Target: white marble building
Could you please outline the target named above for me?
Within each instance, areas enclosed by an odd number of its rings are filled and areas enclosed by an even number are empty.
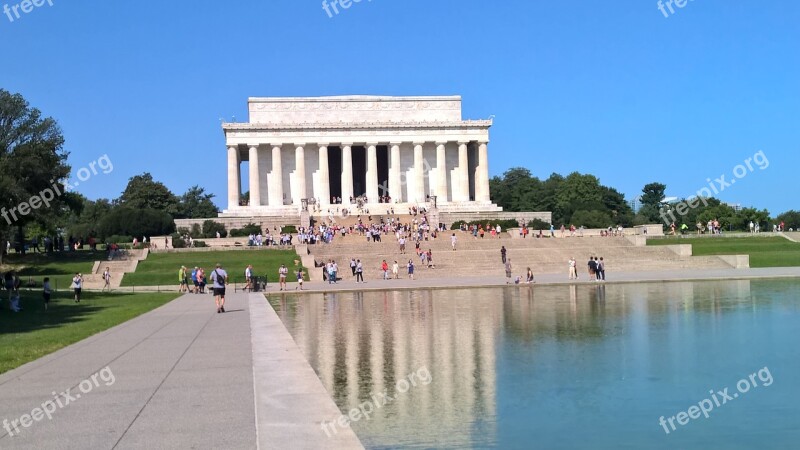
[[[223,123],[227,149],[228,173],[228,207],[220,217],[250,217],[297,213],[304,199],[318,202],[325,211],[336,197],[341,197],[343,205],[349,205],[351,197],[366,197],[370,210],[378,212],[390,206],[431,205],[433,195],[441,211],[502,211],[490,201],[488,162],[488,151],[490,120],[462,120],[460,96],[432,97],[339,96],[331,97],[249,98],[249,123]],[[242,164],[248,160],[249,186],[242,186]],[[250,192],[250,204],[240,205],[240,196],[243,189]],[[391,199],[389,204],[380,202],[382,197]]]

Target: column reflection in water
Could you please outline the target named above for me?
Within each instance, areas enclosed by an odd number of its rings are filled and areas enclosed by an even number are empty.
[[[346,412],[384,392],[394,399],[376,410],[369,420],[362,419],[351,425],[368,446],[412,444],[420,442],[441,444],[448,447],[467,447],[479,442],[494,443],[496,416],[495,338],[502,327],[502,303],[481,290],[447,291],[414,291],[366,292],[307,295],[300,301],[279,301],[276,310],[341,411]],[[403,393],[397,391],[398,382],[407,381],[413,372],[415,384]],[[429,372],[432,381],[427,386],[419,376]],[[381,436],[380,442],[370,442],[370,436]]]

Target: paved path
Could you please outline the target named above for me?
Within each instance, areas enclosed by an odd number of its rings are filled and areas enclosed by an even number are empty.
[[[0,428],[0,448],[60,449],[195,448],[247,449],[252,448],[363,448],[351,430],[330,441],[314,421],[317,416],[336,417],[338,410],[263,296],[256,294],[234,294],[229,297],[226,314],[216,314],[211,296],[185,295],[153,311],[0,376],[0,420],[7,419],[11,433]],[[10,422],[32,412],[41,419],[16,431]],[[47,403],[52,419],[33,409]],[[264,321],[266,326],[251,336],[251,320],[254,326]],[[52,392],[64,393],[55,404],[47,402],[54,398]],[[281,414],[285,423],[295,425],[288,430],[279,426]]]

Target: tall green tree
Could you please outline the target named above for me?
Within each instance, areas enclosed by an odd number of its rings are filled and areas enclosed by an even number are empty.
[[[214,194],[209,194],[205,193],[205,189],[195,185],[190,188],[179,198],[177,218],[211,218],[216,217],[219,211],[213,201]]]
[[[133,209],[152,209],[168,213],[174,216],[178,211],[178,198],[162,183],[154,180],[150,173],[144,173],[130,178],[125,190],[124,190],[119,199],[119,204]]]
[[[54,188],[54,184],[63,182],[69,177],[70,167],[67,163],[68,152],[64,150],[64,138],[56,121],[50,117],[42,117],[40,110],[34,108],[19,94],[13,94],[0,88],[0,215],[0,241],[4,244],[15,227],[18,235],[23,235],[22,230],[27,223],[38,222],[46,228],[60,215],[63,204],[63,192],[61,184]],[[2,251],[0,251],[0,262],[2,262]]]

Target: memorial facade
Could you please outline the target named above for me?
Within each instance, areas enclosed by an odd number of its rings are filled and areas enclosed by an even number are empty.
[[[434,203],[442,211],[502,211],[490,201],[488,161],[489,130],[493,120],[463,120],[460,96],[411,97],[362,96],[333,97],[250,98],[248,123],[223,123],[227,149],[228,207],[220,217],[248,217],[296,214],[308,203],[327,210],[340,199],[343,207],[359,202],[376,212],[392,207],[417,205],[430,207]],[[247,162],[247,184],[242,186],[243,162]],[[249,201],[241,201],[242,190],[249,190]]]

